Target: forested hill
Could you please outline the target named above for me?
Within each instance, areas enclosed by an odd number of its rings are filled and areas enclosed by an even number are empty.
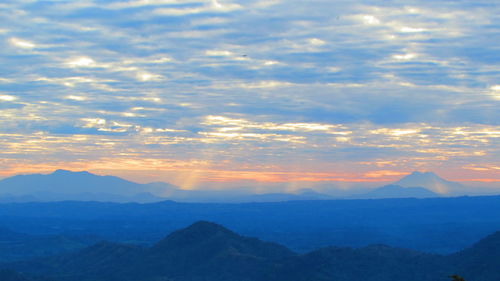
[[[183,281],[232,281],[236,280],[251,281],[285,280],[292,281],[366,281],[391,281],[395,280],[416,281],[434,281],[449,280],[450,275],[459,273],[468,280],[477,281],[498,281],[500,277],[500,231],[483,239],[471,247],[458,253],[450,255],[438,255],[380,245],[373,245],[361,248],[331,247],[324,248],[305,254],[297,254],[280,245],[242,236],[215,223],[200,221],[188,227],[174,232],[149,248],[107,242],[103,242],[73,253],[4,265],[2,267],[21,272],[3,271],[13,276],[14,280],[34,280],[43,276],[48,280],[61,281],[156,281],[160,280]],[[39,276],[29,278],[24,276]]]

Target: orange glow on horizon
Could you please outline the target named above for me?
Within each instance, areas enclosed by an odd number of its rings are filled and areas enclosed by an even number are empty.
[[[176,185],[184,189],[192,189],[205,183],[233,183],[249,181],[256,183],[291,183],[308,182],[312,183],[327,182],[342,182],[365,183],[388,182],[394,181],[411,172],[388,170],[375,170],[356,173],[340,172],[316,172],[279,170],[276,166],[273,170],[263,170],[264,168],[253,170],[247,167],[238,170],[234,168],[217,167],[206,161],[193,160],[145,159],[124,159],[102,159],[98,161],[56,162],[48,164],[30,163],[2,163],[7,167],[0,171],[0,177],[7,177],[20,174],[44,173],[50,173],[58,169],[63,169],[75,171],[88,171],[100,175],[115,175],[132,181],[145,183],[156,181],[165,181]],[[463,179],[455,179],[455,181],[495,183],[500,181],[500,179],[482,174]],[[445,177],[451,181],[455,177]]]
[[[481,182],[486,182],[484,183],[492,182],[490,183],[495,182],[500,182],[500,179],[483,178],[479,178],[481,179],[461,179],[458,181],[464,181]]]

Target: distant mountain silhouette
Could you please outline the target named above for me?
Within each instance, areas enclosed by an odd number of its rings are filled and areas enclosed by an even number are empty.
[[[0,203],[25,202],[50,202],[71,200],[78,201],[119,202],[119,203],[130,202],[148,203],[166,200],[197,203],[207,202],[214,203],[248,203],[298,201],[316,200],[351,199],[409,198],[421,198],[434,197],[445,194],[449,196],[466,195],[469,189],[461,184],[444,180],[432,172],[414,172],[391,185],[372,190],[366,189],[360,189],[338,192],[336,196],[324,194],[311,189],[300,189],[293,193],[280,192],[257,194],[248,188],[238,188],[219,190],[210,189],[186,190],[165,182],[154,182],[146,184],[135,183],[115,176],[100,176],[85,171],[75,172],[60,169],[50,174],[41,174],[19,175],[0,180]],[[331,189],[328,194],[336,194]]]
[[[440,177],[432,172],[421,172],[415,171],[408,175],[395,182],[394,185],[405,187],[422,187],[433,191],[439,193],[443,194],[453,192],[457,190],[463,190],[465,187],[459,183],[448,181]]]
[[[138,202],[145,203],[162,201],[167,199],[182,202],[230,202],[234,203],[253,202],[273,202],[307,200],[332,199],[330,196],[310,190],[305,190],[297,194],[281,193],[255,194],[249,191],[241,190],[184,190],[171,184],[163,182],[154,182],[146,184],[135,183],[115,176],[99,176],[85,171],[75,172],[60,169],[50,174],[41,174],[19,175],[0,180],[0,203],[21,202],[45,202],[71,200],[82,201],[117,202]]]
[[[12,269],[27,275],[44,275],[54,280],[75,281],[153,281],[164,280],[187,281],[261,281],[276,280],[299,281],[391,281],[395,280],[416,281],[446,281],[451,274],[460,274],[468,280],[483,281],[498,281],[500,264],[500,232],[483,239],[470,248],[455,254],[447,256],[426,253],[380,245],[374,245],[356,249],[343,247],[327,247],[302,255],[297,254],[280,245],[241,236],[217,224],[204,221],[199,221],[186,228],[174,232],[150,248],[144,248],[107,242],[103,242],[71,254],[5,265],[2,267]],[[12,271],[2,271],[15,276],[23,277]],[[12,279],[16,281],[25,279]]]
[[[41,174],[19,175],[7,178],[0,181],[0,201],[9,202],[50,201],[75,200],[84,201],[135,202],[154,202],[164,200],[164,198],[158,197],[163,193],[174,187],[165,183],[161,186],[135,183],[115,176],[99,176],[85,171],[79,172],[75,172],[64,170],[57,170],[50,174]]]
[[[396,198],[430,198],[439,196],[440,195],[427,189],[422,187],[404,187],[397,185],[387,185],[382,187],[375,189],[367,193],[353,196],[351,198],[368,199]]]

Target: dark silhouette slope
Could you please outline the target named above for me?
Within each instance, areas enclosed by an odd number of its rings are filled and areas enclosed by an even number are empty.
[[[12,264],[4,266],[27,275],[39,276],[44,275],[58,281],[155,281],[162,280],[185,281],[261,281],[276,280],[299,281],[391,281],[395,280],[416,281],[446,281],[451,274],[460,274],[468,280],[483,281],[498,281],[500,264],[500,232],[487,237],[466,250],[447,256],[438,255],[380,245],[374,245],[357,249],[341,247],[327,247],[302,255],[298,255],[279,245],[241,236],[217,224],[204,221],[200,221],[190,226],[174,232],[150,248],[143,248],[106,242],[102,242],[76,253]],[[16,278],[25,278],[13,271],[4,271]]]
[[[106,242],[102,242],[93,246],[69,255],[64,255],[14,264],[13,268],[29,273],[49,276],[53,276],[58,280],[145,280],[166,280],[164,278],[172,278],[172,280],[260,280],[260,276],[265,276],[276,261],[288,257],[294,256],[293,252],[282,246],[274,243],[264,242],[254,238],[243,237],[219,225],[210,222],[200,221],[184,229],[172,233],[149,249],[142,249],[138,247]]]
[[[290,250],[278,244],[261,241],[255,238],[243,237],[217,224],[204,221],[200,221],[184,229],[174,232],[151,248],[148,257],[148,265],[145,269],[157,269],[158,274],[175,277],[174,279],[187,278],[186,280],[196,280],[203,276],[209,280],[244,280],[243,277],[249,280],[258,280],[258,276],[263,274],[263,272],[273,261],[294,255]]]
[[[373,245],[366,247],[357,249],[349,248],[329,247],[317,250],[289,261],[278,274],[279,280],[287,280],[306,281],[310,280],[323,281],[360,281],[364,280],[377,281],[403,280],[408,281],[422,281],[426,280],[433,281],[447,280],[448,267],[442,256],[424,253],[403,249],[395,248],[383,245]]]
[[[500,232],[497,232],[481,240],[471,247],[450,256],[450,262],[454,265],[456,272],[466,280],[483,281],[496,280],[500,280]]]

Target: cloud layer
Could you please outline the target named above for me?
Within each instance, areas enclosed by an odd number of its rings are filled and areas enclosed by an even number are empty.
[[[208,182],[245,181],[277,182],[358,181],[389,180],[415,169],[434,170],[451,179],[500,182],[500,69],[500,6],[494,1],[308,1],[214,1],[143,0],[121,1],[44,1],[24,0],[0,4],[0,14],[4,23],[0,29],[0,163],[4,176],[21,172],[47,170],[60,166],[121,173],[137,179],[155,178],[172,181],[185,187],[200,186]]]

